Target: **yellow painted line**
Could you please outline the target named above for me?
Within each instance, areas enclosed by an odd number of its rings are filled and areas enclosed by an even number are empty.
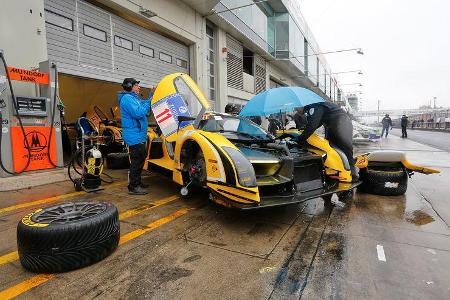
[[[4,300],[11,299],[31,289],[44,283],[53,278],[54,278],[54,274],[42,274],[33,277],[14,286],[0,292],[0,299]]]
[[[119,215],[119,220],[123,220],[141,213],[152,209],[163,205],[179,199],[179,195],[173,195],[161,199],[143,206],[133,209],[125,211]],[[0,256],[0,266],[17,260],[19,259],[18,253],[19,252],[16,251]]]
[[[12,252],[2,256],[0,256],[0,265],[1,265],[18,260],[19,258],[18,253],[19,252],[16,251]]]
[[[156,228],[182,216],[188,212],[192,208],[183,208],[165,217],[151,223],[145,226],[145,228],[135,230],[129,233],[124,235],[120,238],[119,245],[121,245],[146,233],[155,229]]]
[[[180,198],[180,196],[178,195],[174,195],[167,197],[148,204],[137,208],[125,211],[119,215],[119,220],[123,220],[130,217],[134,216],[143,212],[171,202],[176,200]]]
[[[14,286],[0,292],[0,300],[11,299],[20,295],[54,278],[55,274],[41,274],[33,277]],[[145,226],[145,228],[136,230],[124,235],[120,238],[119,245],[123,244],[144,234],[157,228],[186,214],[186,213],[193,208],[183,208],[167,216],[153,222]]]
[[[49,203],[68,198],[80,195],[85,194],[84,190],[79,192],[74,192],[56,196],[51,197],[38,200],[19,204],[3,208],[0,208],[0,214],[3,213],[19,209],[37,205]],[[113,183],[106,186],[104,187],[107,188],[114,187],[123,185],[127,184],[127,181],[121,181],[119,182]]]

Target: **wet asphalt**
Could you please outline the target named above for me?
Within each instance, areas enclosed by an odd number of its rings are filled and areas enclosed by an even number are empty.
[[[408,139],[421,143],[426,144],[441,150],[445,151],[450,152],[450,131],[443,132],[441,131],[426,131],[417,129],[413,129],[407,128]],[[396,128],[391,132],[397,136],[401,136],[401,130]]]
[[[441,174],[427,176],[416,173],[410,180],[407,192],[404,196],[387,197],[358,193],[343,207],[326,207],[320,198],[293,206],[249,212],[241,212],[224,209],[208,202],[206,193],[198,193],[186,199],[177,198],[180,188],[161,175],[154,174],[144,179],[152,189],[149,196],[129,196],[124,185],[125,172],[114,173],[119,183],[96,194],[84,194],[55,200],[51,197],[74,192],[70,183],[61,183],[19,191],[0,193],[0,295],[13,295],[21,299],[108,299],[115,298],[138,299],[330,299],[450,299],[450,153],[410,140],[404,140],[393,135],[377,144],[360,145],[355,152],[365,152],[375,149],[405,150],[411,162],[441,169]],[[147,230],[145,234],[138,236],[119,246],[113,254],[97,264],[75,271],[57,274],[41,283],[38,275],[24,270],[17,259],[6,259],[16,248],[16,225],[22,216],[42,206],[69,200],[79,201],[87,199],[109,201],[115,204],[124,217],[121,221],[121,235]],[[30,203],[40,199],[50,199],[52,202],[20,208],[16,205]],[[180,217],[168,218],[181,211]]]

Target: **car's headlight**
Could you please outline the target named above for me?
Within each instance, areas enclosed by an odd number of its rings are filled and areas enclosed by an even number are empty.
[[[229,155],[235,167],[240,185],[246,187],[253,187],[257,186],[255,173],[254,169],[252,165],[249,161],[240,151],[230,147],[223,147],[222,149]]]

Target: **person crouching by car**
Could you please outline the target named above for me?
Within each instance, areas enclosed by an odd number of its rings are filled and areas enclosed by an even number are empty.
[[[306,112],[307,118],[307,122],[303,131],[300,135],[297,140],[299,147],[303,147],[307,144],[307,140],[320,126],[324,125],[326,138],[330,144],[340,149],[346,155],[350,168],[352,177],[352,181],[357,181],[359,177],[353,156],[353,146],[352,142],[353,134],[353,127],[351,119],[348,115],[342,108],[335,104],[330,102],[321,102],[308,105],[301,109],[297,109],[298,113]]]
[[[296,111],[293,117],[296,127],[296,129],[301,130],[303,130],[306,126],[307,122],[307,118],[302,109],[297,108],[297,109],[294,110]]]
[[[148,185],[143,184],[141,180],[141,174],[146,158],[146,147],[148,122],[147,117],[150,110],[150,102],[155,88],[152,87],[148,99],[144,100],[139,97],[140,88],[139,81],[133,78],[125,78],[122,84],[124,91],[118,93],[118,100],[121,114],[122,134],[124,142],[129,148],[130,163],[128,193],[132,195],[144,195],[148,193],[146,189]]]

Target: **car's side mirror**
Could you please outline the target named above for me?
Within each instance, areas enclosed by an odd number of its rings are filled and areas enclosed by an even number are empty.
[[[177,117],[178,121],[179,122],[188,121],[192,121],[197,119],[195,117],[185,116],[179,116]]]

